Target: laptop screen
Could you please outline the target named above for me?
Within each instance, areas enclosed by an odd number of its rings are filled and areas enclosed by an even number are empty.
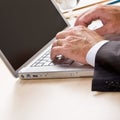
[[[50,0],[0,0],[0,48],[5,56],[8,60],[15,70],[19,68],[22,65],[31,57],[38,51],[56,35],[56,33],[64,29],[67,25],[56,9],[53,4]]]

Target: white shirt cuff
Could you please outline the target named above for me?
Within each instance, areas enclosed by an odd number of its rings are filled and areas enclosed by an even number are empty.
[[[105,40],[101,41],[94,45],[88,52],[86,56],[86,59],[87,63],[94,67],[95,65],[95,58],[98,51],[105,43],[110,42],[108,40]]]

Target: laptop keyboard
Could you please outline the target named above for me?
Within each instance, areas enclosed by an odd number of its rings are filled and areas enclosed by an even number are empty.
[[[49,49],[46,53],[37,60],[31,65],[31,67],[35,67],[46,66],[52,66],[60,64],[67,65],[71,65],[74,61],[67,58],[64,58],[64,61],[63,59],[60,61],[61,60],[57,61],[52,61],[50,57],[50,51]]]
[[[30,66],[34,67],[47,66],[53,66],[54,64],[50,58],[50,51],[48,50],[47,52],[36,61]]]

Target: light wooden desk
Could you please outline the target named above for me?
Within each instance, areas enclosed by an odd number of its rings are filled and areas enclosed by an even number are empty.
[[[108,93],[94,92],[91,91],[91,82],[92,78],[84,78],[64,79],[60,79],[38,80],[28,80],[30,81],[16,79],[14,78],[0,59],[0,120],[120,120],[120,93],[118,92],[113,93],[113,92]]]
[[[120,93],[115,92],[117,93],[109,92],[111,93],[92,92],[91,89],[91,82],[92,78],[83,78],[67,79],[35,80],[29,80],[31,81],[15,79],[10,73],[6,67],[2,62],[0,59],[0,120],[120,120]]]

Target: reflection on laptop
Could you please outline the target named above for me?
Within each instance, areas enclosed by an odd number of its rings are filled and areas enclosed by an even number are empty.
[[[0,24],[0,55],[3,60],[6,64],[12,73],[17,77],[19,76],[22,79],[44,78],[62,78],[88,76],[92,76],[93,72],[93,70],[91,67],[82,65],[80,63],[72,62],[68,67],[68,64],[53,64],[53,63],[50,58],[50,53],[51,45],[54,40],[54,35],[55,37],[56,33],[68,27],[69,27],[68,23],[66,22],[56,8],[54,2],[49,0],[41,0],[43,1],[37,0],[1,0],[0,3],[0,17],[1,15]]]

